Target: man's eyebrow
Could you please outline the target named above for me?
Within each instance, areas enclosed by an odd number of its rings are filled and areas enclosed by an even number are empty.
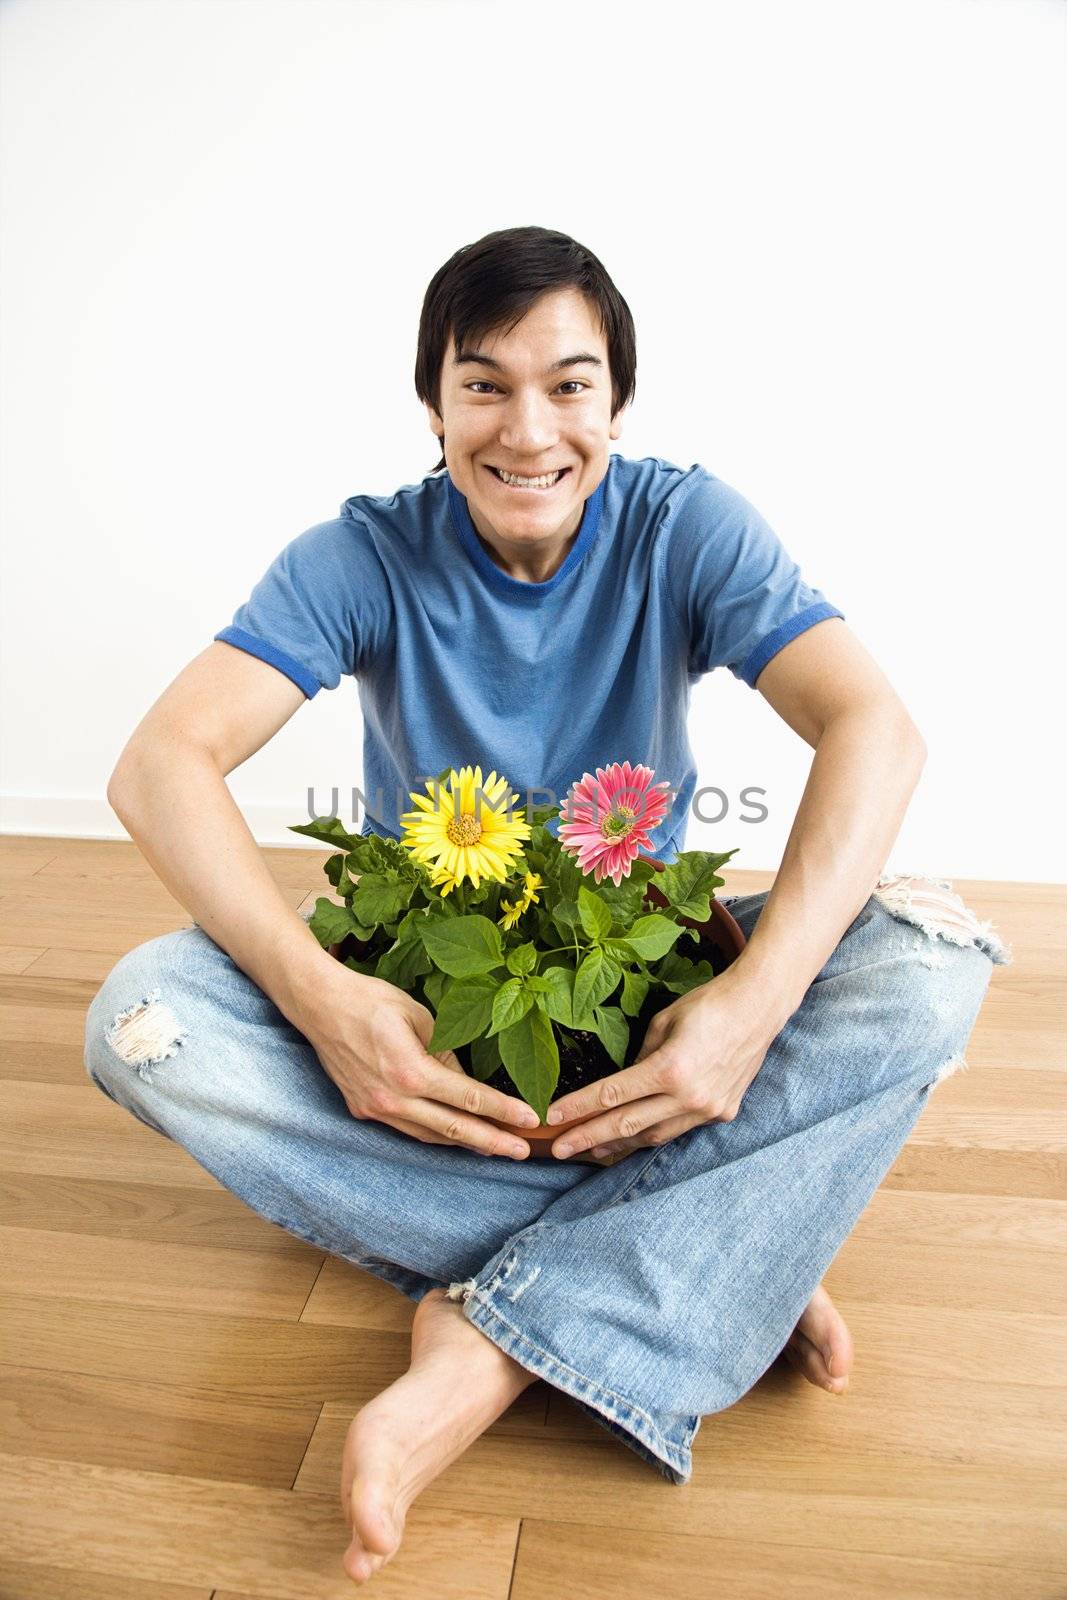
[[[566,356],[552,363],[546,371],[546,375],[580,364],[588,364],[598,367],[604,366],[600,357],[588,352],[579,352],[572,355]],[[496,371],[506,370],[500,362],[480,352],[464,349],[454,356],[452,365],[456,367],[465,364],[480,364]]]

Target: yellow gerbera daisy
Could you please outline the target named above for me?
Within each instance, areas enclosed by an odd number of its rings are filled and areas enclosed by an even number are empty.
[[[403,814],[400,819],[404,829],[401,842],[417,860],[433,864],[450,879],[449,889],[468,879],[477,890],[482,879],[504,882],[514,860],[531,834],[531,826],[510,814],[510,807],[520,797],[508,793],[507,780],[493,771],[483,783],[481,766],[464,766],[459,773],[450,768],[448,782],[435,794],[428,780],[425,795],[409,793],[417,809]]]

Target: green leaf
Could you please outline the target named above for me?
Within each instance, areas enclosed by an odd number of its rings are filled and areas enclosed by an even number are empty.
[[[633,870],[630,879],[625,880],[617,887],[609,880],[605,880],[595,892],[610,913],[613,925],[626,930],[643,911],[646,891],[644,880],[633,881]],[[643,863],[635,863],[634,870]]]
[[[586,955],[579,966],[575,975],[572,1002],[572,1008],[576,1018],[583,1017],[612,993],[619,983],[622,973],[621,963],[612,955],[598,945]],[[576,1020],[572,1026],[581,1027],[582,1023]]]
[[[363,924],[384,924],[394,921],[410,903],[414,887],[412,882],[400,880],[382,872],[369,872],[363,874],[353,896],[353,911]]]
[[[433,970],[417,928],[406,918],[399,928],[395,942],[380,956],[375,975],[409,992],[413,989],[418,978]]]
[[[364,940],[370,938],[370,932],[363,927],[348,907],[339,905],[325,897],[318,897],[314,911],[307,924],[323,948],[339,943],[350,933]]]
[[[646,998],[649,987],[649,978],[642,973],[625,970],[623,974],[623,989],[621,999],[621,1009],[628,1016],[637,1017]]]
[[[427,917],[422,925],[421,934],[427,952],[434,964],[455,977],[469,977],[490,972],[505,962],[500,928],[486,917],[475,914],[448,919]]]
[[[671,951],[664,959],[654,975],[655,981],[675,994],[682,995],[712,979],[714,975],[711,963],[706,959],[696,963],[682,956],[676,951]]]
[[[558,841],[554,841],[556,852],[550,876],[557,886],[561,897],[573,901],[577,907],[579,891],[585,884],[585,878],[574,857],[562,850],[559,846]]]
[[[372,960],[359,960],[354,957],[347,957],[343,964],[352,970],[367,976],[375,976],[376,961]]]
[[[665,895],[669,905],[678,915],[705,922],[711,915],[710,900],[715,888],[722,886],[725,880],[717,875],[717,868],[725,863],[736,851],[720,854],[702,851],[689,851],[679,855],[676,861],[657,874],[654,886]]]
[[[547,986],[544,992],[545,1008],[549,1016],[555,1021],[569,1028],[574,1027],[573,1020],[572,1000],[574,981],[574,970],[564,965],[554,965],[546,968],[543,976]]]
[[[497,1036],[476,1038],[471,1042],[470,1052],[473,1074],[478,1081],[485,1082],[503,1065]]]
[[[595,1031],[617,1067],[623,1068],[629,1043],[629,1027],[619,1007],[606,1006],[595,1008]]]
[[[320,841],[350,849],[357,841],[359,836],[354,836],[345,830],[337,817],[319,819],[305,824],[289,825],[288,831],[293,831]]]
[[[535,993],[547,993],[551,986],[549,980],[545,977],[537,975],[530,975],[526,977],[526,988]]]
[[[659,874],[656,886],[665,896],[671,908],[680,916],[686,916],[696,920],[706,920],[711,916],[710,897],[715,886],[725,882],[701,861],[696,852],[678,859]]]
[[[387,863],[379,847],[377,836],[368,835],[353,843],[348,859],[350,873],[363,873],[382,869]]]
[[[498,1035],[500,1052],[506,1070],[522,1096],[538,1113],[543,1123],[559,1078],[559,1053],[551,1021],[545,1013],[535,1006],[520,1019]]]
[[[455,1049],[485,1035],[493,1015],[493,1005],[498,989],[497,981],[486,975],[449,981],[438,1008],[433,1034],[426,1048],[431,1055],[443,1049]]]
[[[578,907],[582,925],[589,939],[598,943],[609,935],[612,923],[611,912],[598,895],[583,885],[578,890]]]
[[[424,979],[423,990],[428,1004],[435,1014],[439,1011],[445,990],[450,982],[449,975],[434,967]]]
[[[610,941],[607,947],[612,950],[618,949],[644,960],[654,960],[664,955],[671,949],[683,932],[682,926],[659,914],[654,913],[639,918],[625,937]]]
[[[506,961],[507,968],[510,972],[517,975],[524,975],[533,972],[537,964],[537,950],[533,943],[528,942],[510,950],[507,954]]]
[[[576,901],[565,898],[556,902],[551,915],[551,920],[564,940],[572,942],[576,931],[581,925],[578,906]]]
[[[488,1030],[489,1035],[497,1034],[520,1019],[534,1004],[533,996],[525,987],[519,978],[515,977],[504,982],[497,990],[493,1006],[492,1025]]]

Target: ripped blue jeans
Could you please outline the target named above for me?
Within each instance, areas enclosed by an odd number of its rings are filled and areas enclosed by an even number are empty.
[[[517,1363],[569,1395],[579,1407],[676,1485],[690,1480],[693,1440],[705,1415],[730,1407],[752,1387],[781,1352],[819,1282],[897,1156],[936,1082],[959,1068],[995,964],[1009,964],[1010,951],[942,882],[884,876],[771,1046],[733,1122],[704,1124],[659,1147],[638,1149],[607,1167],[580,1158],[513,1161],[420,1141],[379,1121],[354,1119],[308,1041],[198,925],[138,945],[115,965],[87,1012],[85,1063],[91,1079],[115,1102],[180,1146],[248,1206],[292,1234],[385,1280],[416,1301],[437,1286],[462,1303],[465,1316]],[[763,892],[723,900],[749,936],[768,895]]]

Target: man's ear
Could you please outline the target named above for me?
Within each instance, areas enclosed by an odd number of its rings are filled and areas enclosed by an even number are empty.
[[[424,404],[426,409],[431,430],[439,439],[443,439],[444,433],[444,425],[443,420],[439,414],[427,400]]]

